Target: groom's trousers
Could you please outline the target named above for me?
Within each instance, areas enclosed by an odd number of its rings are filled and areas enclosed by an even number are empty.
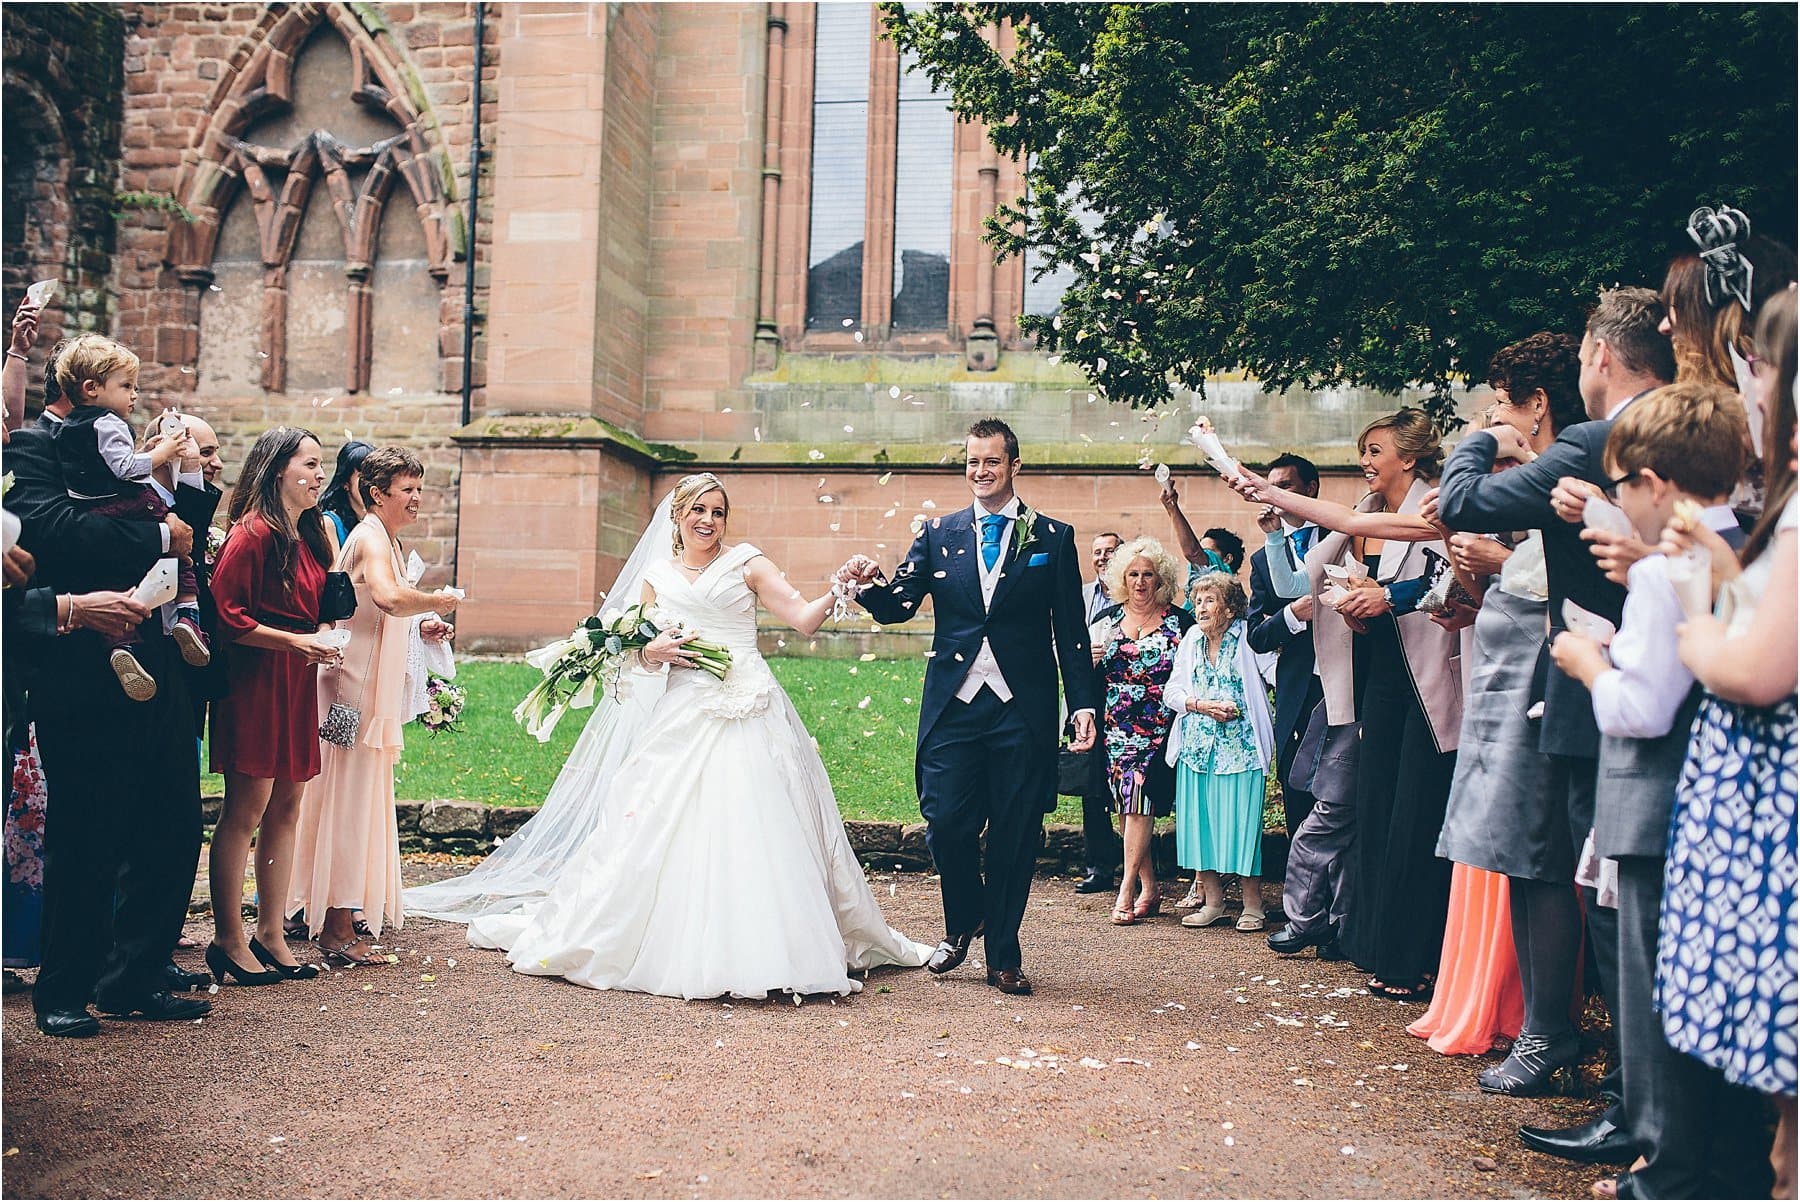
[[[984,925],[986,962],[989,969],[1022,968],[1019,931],[1042,838],[1044,816],[1053,805],[1056,759],[1041,734],[1030,731],[1021,705],[1003,702],[985,686],[967,704],[953,699],[934,724],[919,754],[922,815],[927,823],[927,843],[940,878],[947,934],[959,935]],[[981,844],[986,827],[985,864]]]

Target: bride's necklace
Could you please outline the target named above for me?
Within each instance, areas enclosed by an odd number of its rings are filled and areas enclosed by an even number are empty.
[[[688,563],[685,554],[685,550],[678,552],[677,558],[679,566],[691,573],[701,573],[716,560],[722,548],[716,545],[705,564],[695,565]]]

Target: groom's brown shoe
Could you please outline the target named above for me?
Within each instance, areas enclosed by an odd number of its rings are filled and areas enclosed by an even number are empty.
[[[974,931],[959,935],[949,936],[939,944],[928,960],[925,966],[930,973],[939,974],[947,973],[963,963],[974,939],[982,933],[982,927],[978,926]]]
[[[987,983],[1006,994],[1021,995],[1028,995],[1032,993],[1032,984],[1020,968],[990,969],[987,974]]]

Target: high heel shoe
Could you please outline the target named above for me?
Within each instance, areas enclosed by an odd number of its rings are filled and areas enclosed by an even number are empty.
[[[284,979],[280,972],[269,970],[260,972],[247,970],[238,965],[217,943],[210,943],[204,954],[204,960],[219,985],[223,986],[232,978],[241,986],[255,986],[279,983]]]
[[[282,978],[292,980],[309,980],[317,978],[320,974],[319,967],[311,964],[300,964],[290,965],[280,962],[260,941],[253,937],[249,942],[249,947],[252,953],[261,963],[279,974]]]
[[[1557,1071],[1576,1063],[1580,1056],[1580,1038],[1572,1033],[1555,1040],[1523,1034],[1516,1040],[1506,1060],[1479,1073],[1476,1081],[1482,1091],[1518,1097],[1538,1096],[1551,1092]]]
[[[1152,892],[1147,900],[1141,896],[1133,911],[1134,918],[1139,921],[1151,917],[1160,915],[1162,899],[1159,892]]]

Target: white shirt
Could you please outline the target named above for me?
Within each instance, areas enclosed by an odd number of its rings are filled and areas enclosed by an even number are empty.
[[[148,481],[153,467],[149,454],[136,452],[132,430],[123,419],[112,413],[108,413],[93,422],[99,454],[112,474],[121,481],[140,483]]]
[[[983,518],[991,512],[978,502],[971,507],[973,546],[969,549],[975,558],[984,608],[990,606],[1005,565],[1006,551],[1021,507],[1015,495],[997,512],[1006,519],[1001,529],[1000,552],[992,569],[987,568],[981,556],[980,537]],[[1013,694],[1000,669],[985,636],[979,650],[961,686],[955,695],[958,700],[965,702],[972,700],[984,685],[990,688],[1002,702],[1010,702]]]
[[[1618,632],[1608,647],[1613,667],[1596,678],[1591,691],[1596,722],[1602,733],[1621,738],[1650,739],[1669,734],[1677,714],[1696,680],[1680,659],[1675,629],[1687,618],[1666,573],[1666,557],[1654,553],[1633,564],[1628,573],[1628,591]],[[1729,507],[1718,506],[1705,509],[1702,520],[1714,531],[1731,529],[1737,522]]]
[[[1611,421],[1615,419],[1630,405],[1638,399],[1654,389],[1650,389],[1632,395],[1623,399],[1606,413],[1605,420]]]

